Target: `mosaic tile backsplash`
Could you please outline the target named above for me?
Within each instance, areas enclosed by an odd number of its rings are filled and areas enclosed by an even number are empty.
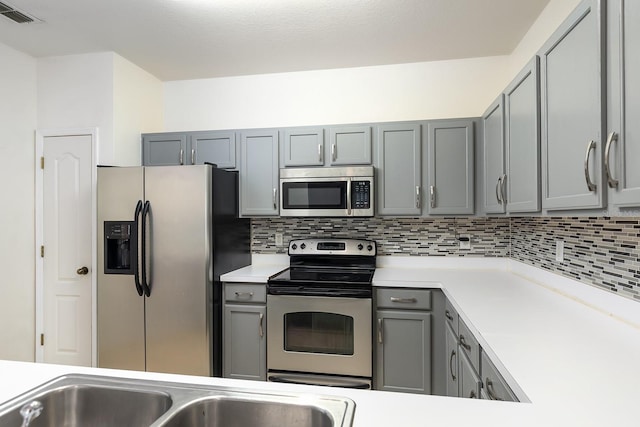
[[[463,218],[273,218],[252,220],[252,252],[264,254],[286,253],[286,245],[290,239],[339,237],[346,238],[365,238],[377,241],[379,255],[506,257],[507,257],[596,286],[640,302],[640,217],[602,218],[572,217],[485,218],[479,217]],[[564,262],[555,261],[555,240],[564,240]],[[471,239],[471,250],[460,250],[458,239],[459,234],[470,234]],[[274,233],[282,233],[284,245],[279,247],[275,245]]]

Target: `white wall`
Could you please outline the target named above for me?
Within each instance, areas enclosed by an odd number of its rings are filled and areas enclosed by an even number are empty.
[[[34,336],[35,320],[34,301],[35,295],[34,228],[34,132],[36,125],[36,61],[31,57],[0,43],[0,136],[0,211],[0,276],[0,359],[34,361]]]
[[[508,57],[489,57],[447,61],[286,73],[165,82],[165,127],[166,131],[287,126],[428,119],[478,116],[502,88],[508,72]]]
[[[141,164],[141,146],[140,133],[161,131],[163,127],[163,86],[161,81],[149,73],[116,54],[114,58],[114,130],[113,135],[114,157],[114,164],[122,166],[132,166]]]
[[[47,130],[80,128],[95,127],[99,128],[99,147],[98,158],[99,163],[110,164],[114,156],[113,138],[114,118],[114,94],[113,70],[114,54],[110,52],[52,57],[38,59],[38,116],[37,125],[38,129]]]

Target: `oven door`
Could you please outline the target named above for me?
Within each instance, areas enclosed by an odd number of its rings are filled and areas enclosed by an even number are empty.
[[[350,197],[351,187],[349,178],[315,178],[311,179],[281,179],[281,216],[351,216],[351,206]]]
[[[342,298],[310,296],[267,295],[268,328],[267,363],[269,370],[289,371],[352,376],[372,377],[371,299],[363,298]]]

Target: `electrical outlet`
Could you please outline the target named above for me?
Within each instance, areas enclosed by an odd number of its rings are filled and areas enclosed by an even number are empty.
[[[281,233],[275,233],[275,242],[276,246],[282,246],[283,244],[283,234]]]
[[[458,238],[459,242],[459,248],[465,250],[470,250],[471,248],[471,239],[470,235],[466,234],[460,234]]]
[[[556,247],[555,260],[558,262],[563,262],[564,260],[564,241],[562,240],[556,240],[555,243],[556,243]]]

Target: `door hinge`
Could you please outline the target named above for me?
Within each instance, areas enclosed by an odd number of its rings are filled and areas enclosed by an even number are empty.
[[[41,245],[40,250],[40,256],[43,257],[44,257],[44,245]]]
[[[40,345],[43,346],[44,346],[44,334],[40,334]]]
[[[43,156],[41,156],[40,161],[40,165],[41,169],[45,170],[44,169],[44,165],[45,161]]]

